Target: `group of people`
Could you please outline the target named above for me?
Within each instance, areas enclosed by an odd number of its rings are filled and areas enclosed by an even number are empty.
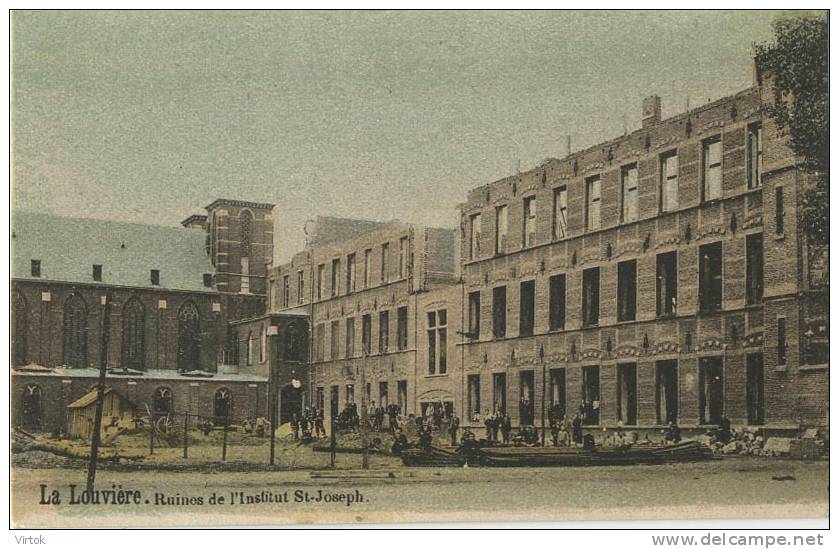
[[[316,406],[312,408],[308,407],[304,408],[300,414],[294,413],[291,418],[290,423],[293,435],[295,441],[301,441],[305,443],[309,443],[314,439],[320,439],[321,436],[326,437],[326,433],[324,425],[324,416],[323,409]]]

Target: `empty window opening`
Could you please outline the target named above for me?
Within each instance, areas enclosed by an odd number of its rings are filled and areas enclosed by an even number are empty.
[[[594,268],[586,269],[583,273],[583,285],[582,308],[583,326],[589,326],[597,325],[599,321],[600,287],[600,270],[598,266]]]
[[[655,399],[656,411],[656,422],[660,425],[676,423],[678,419],[678,372],[677,361],[674,360],[656,361],[655,383],[656,387]]]
[[[552,331],[563,330],[565,327],[566,305],[566,274],[558,274],[550,277],[549,282],[549,329]]]
[[[583,424],[588,425],[595,425],[599,424],[600,412],[600,366],[588,366],[581,369],[582,375],[582,416]]]
[[[700,311],[707,312],[719,311],[722,306],[722,242],[703,245],[699,249],[699,264],[700,268],[699,277],[699,291]]]
[[[628,363],[626,364],[618,364],[617,369],[617,419],[627,425],[635,425],[637,421],[637,368],[635,363]]]
[[[521,282],[520,287],[520,304],[519,331],[521,336],[528,336],[533,334],[535,317],[535,280]]]
[[[618,321],[630,321],[636,319],[637,281],[637,267],[636,260],[630,260],[618,264]]]
[[[699,359],[699,414],[701,423],[718,425],[723,415],[723,372],[722,359],[718,357],[705,357]]]

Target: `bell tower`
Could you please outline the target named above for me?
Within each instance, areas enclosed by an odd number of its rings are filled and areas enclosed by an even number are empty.
[[[229,199],[217,199],[206,207],[208,239],[207,251],[215,271],[215,287],[222,292],[266,295],[267,263],[271,262],[273,255],[273,212],[274,204],[260,203]]]

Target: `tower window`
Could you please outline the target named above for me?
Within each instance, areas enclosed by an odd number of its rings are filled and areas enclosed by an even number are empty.
[[[158,286],[160,285],[160,271],[156,269],[152,269],[151,271],[150,269],[150,281],[151,285]]]
[[[36,259],[31,259],[31,276],[35,278],[41,278],[41,261]]]
[[[102,265],[94,264],[92,267],[92,276],[94,281],[102,281]],[[205,277],[207,276],[206,274]]]

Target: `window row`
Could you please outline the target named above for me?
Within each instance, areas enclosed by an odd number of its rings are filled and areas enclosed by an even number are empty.
[[[637,364],[633,362],[616,364],[614,383],[609,383],[614,389],[612,403],[602,400],[601,366],[596,365],[580,367],[580,386],[575,391],[567,386],[566,368],[551,369],[547,380],[545,409],[552,420],[571,422],[573,417],[578,417],[583,425],[599,425],[604,406],[613,406],[615,420],[627,425],[637,425],[639,401],[652,403],[655,409],[655,421],[657,425],[677,423],[686,417],[698,417],[700,424],[719,425],[725,416],[724,401],[724,366],[722,357],[704,357],[699,359],[696,373],[698,382],[697,401],[693,404],[695,413],[688,414],[684,404],[679,403],[679,366],[677,360],[659,360],[654,365],[654,384],[648,388],[651,394],[647,397],[639,396]],[[468,374],[467,379],[466,405],[471,423],[481,423],[482,414],[508,414],[508,392],[507,373],[492,373],[490,400],[482,401],[481,374]],[[763,425],[765,416],[764,391],[764,366],[762,353],[754,353],[746,356],[745,384],[747,421],[751,425]],[[532,425],[535,417],[533,404],[536,398],[533,370],[518,371],[518,417],[521,425]]]
[[[712,312],[722,310],[723,288],[722,241],[700,246],[698,250],[698,298],[700,312]],[[678,258],[676,250],[656,255],[656,317],[665,317],[677,314],[678,286]],[[620,261],[617,266],[616,316],[618,322],[634,321],[637,317],[638,289],[638,275],[637,260]],[[758,304],[763,298],[763,234],[758,233],[746,236],[746,304]],[[597,326],[600,320],[601,304],[601,274],[599,266],[582,270],[581,318],[583,326]],[[567,274],[551,275],[548,286],[548,331],[564,330],[566,321]],[[519,285],[519,336],[528,336],[534,333],[537,298],[534,280],[524,280]],[[492,288],[491,321],[493,338],[507,337],[507,285]],[[468,293],[468,338],[477,340],[481,335],[481,303],[482,291]]]
[[[720,199],[722,195],[722,178],[723,156],[721,134],[702,140],[701,181],[701,201],[705,202]],[[659,156],[658,205],[659,214],[679,209],[679,159],[677,150],[673,149]],[[620,223],[629,223],[639,220],[639,175],[637,162],[621,166],[619,203]],[[762,162],[762,126],[757,122],[748,127],[746,148],[747,164],[747,183],[749,189],[757,188],[761,185]],[[602,201],[601,174],[586,177],[584,188],[584,226],[587,231],[600,230]],[[568,186],[560,186],[553,189],[551,223],[551,240],[560,240],[568,237]],[[537,220],[536,196],[525,196],[522,200],[521,248],[528,248],[535,244]],[[495,208],[494,223],[494,255],[506,254],[509,229],[509,205],[500,205]],[[483,257],[482,243],[483,213],[474,213],[469,218],[468,256],[469,260]]]
[[[377,399],[373,399],[373,382],[367,382],[365,389],[366,400],[372,407],[381,407],[387,412],[391,405],[395,405],[396,414],[404,415],[407,411],[408,397],[408,380],[397,380],[396,385],[396,395],[395,403],[391,401],[389,381],[381,381],[377,382],[378,390]],[[330,390],[330,411],[333,418],[340,413],[339,401],[340,389],[338,385],[331,385]],[[355,384],[345,384],[344,389],[344,406],[356,403]],[[325,397],[323,385],[315,388],[315,402],[320,409],[325,410]]]
[[[408,306],[403,306],[396,309],[396,334],[395,349],[391,346],[392,342],[390,329],[391,319],[391,312],[387,310],[379,311],[378,326],[378,342],[377,353],[384,354],[395,350],[402,351],[408,349]],[[341,355],[340,335],[342,330],[340,320],[334,320],[328,323],[329,333],[329,360],[337,360],[341,358],[353,358],[358,356],[356,352],[356,317],[349,317],[344,320],[344,342],[343,355]],[[372,314],[363,314],[361,318],[361,356],[366,356],[374,353],[372,345]],[[315,324],[315,361],[326,361],[326,337],[327,323]]]
[[[42,274],[42,263],[40,259],[30,259],[30,276],[34,278],[41,278]],[[91,271],[91,280],[98,282],[103,281],[103,266],[100,264],[93,264]],[[155,286],[160,286],[160,269],[151,269],[149,272],[149,284]],[[212,273],[203,273],[203,285],[206,287],[213,287],[213,277]]]

